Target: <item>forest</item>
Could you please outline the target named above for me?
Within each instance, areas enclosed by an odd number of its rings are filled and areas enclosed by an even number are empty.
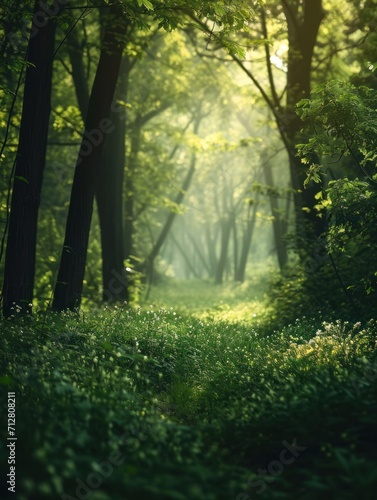
[[[0,0],[0,479],[0,498],[23,500],[128,500],[375,499],[377,484],[377,6],[377,0]]]

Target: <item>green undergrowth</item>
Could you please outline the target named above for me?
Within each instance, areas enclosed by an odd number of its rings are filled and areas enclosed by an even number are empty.
[[[7,390],[16,392],[17,500],[89,498],[93,500],[154,499],[248,500],[260,496],[269,499],[372,498],[377,485],[377,398],[376,321],[367,324],[323,323],[318,329],[318,322],[304,318],[278,331],[266,332],[248,324],[186,316],[173,309],[147,307],[139,309],[114,308],[79,316],[73,314],[49,315],[33,321],[14,320],[1,323],[0,357],[1,462],[7,470],[6,425]],[[7,498],[3,481],[0,497]]]

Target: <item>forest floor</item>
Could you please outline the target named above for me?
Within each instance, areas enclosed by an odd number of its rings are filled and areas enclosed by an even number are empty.
[[[365,325],[339,322],[324,323],[315,318],[300,318],[284,328],[275,328],[265,301],[263,277],[256,277],[255,282],[232,287],[218,287],[204,282],[166,284],[152,289],[148,304],[132,309],[121,307],[96,310],[82,314],[45,315],[28,322],[18,319],[1,323],[0,343],[1,437],[0,462],[9,470],[6,437],[7,391],[14,391],[16,400],[16,500],[51,499],[84,499],[99,500],[150,499],[247,500],[259,497],[266,499],[374,499],[377,483],[377,390],[376,321]],[[0,497],[7,498],[7,486],[2,478]]]

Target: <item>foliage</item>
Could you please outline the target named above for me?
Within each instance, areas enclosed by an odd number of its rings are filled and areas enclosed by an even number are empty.
[[[119,452],[123,463],[117,466],[92,489],[92,498],[99,500],[130,498],[190,499],[199,498],[206,500],[234,498],[241,493],[253,498],[259,469],[266,467],[279,456],[284,442],[296,442],[305,448],[298,459],[267,485],[266,498],[316,498],[323,491],[332,498],[350,498],[367,496],[377,483],[375,446],[371,437],[376,435],[375,420],[377,405],[375,386],[375,365],[376,324],[323,323],[319,328],[314,322],[298,320],[284,329],[264,335],[247,325],[182,317],[175,310],[151,307],[143,310],[107,309],[81,317],[71,314],[51,315],[28,321],[16,318],[1,324],[0,357],[1,412],[6,413],[6,391],[16,391],[18,499],[59,498],[64,494],[75,497],[76,477],[86,484],[114,452]],[[7,457],[4,446],[0,451],[1,462]]]
[[[326,157],[341,157],[345,155],[351,155],[354,160],[355,169],[360,169],[360,173],[369,178],[369,169],[373,169],[377,155],[377,122],[375,114],[377,103],[377,91],[364,87],[356,87],[350,83],[333,80],[315,88],[311,94],[311,99],[303,99],[297,106],[297,112],[300,117],[307,125],[306,130],[311,136],[307,144],[298,145],[299,154],[309,163],[310,156],[316,153],[325,157],[324,161],[326,165]]]
[[[316,88],[312,93],[311,99],[301,101],[297,107],[297,112],[306,125],[306,130],[310,135],[309,141],[298,146],[299,154],[309,165],[314,154],[319,155],[321,164],[310,165],[307,182],[311,180],[317,182],[336,163],[339,169],[339,178],[329,181],[326,188],[317,194],[319,216],[328,218],[328,229],[326,235],[326,245],[329,252],[335,256],[341,254],[353,260],[353,276],[347,284],[350,289],[357,289],[359,282],[363,285],[365,293],[375,298],[377,263],[375,248],[377,244],[374,227],[377,220],[377,184],[376,180],[377,138],[377,123],[376,118],[377,94],[375,90],[364,87],[356,87],[348,82],[332,81]],[[342,158],[348,156],[351,160],[350,179],[342,170]]]

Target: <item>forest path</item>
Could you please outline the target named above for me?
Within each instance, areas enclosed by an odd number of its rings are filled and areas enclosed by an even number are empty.
[[[266,318],[269,310],[266,293],[268,289],[269,273],[264,270],[255,273],[253,278],[243,283],[228,282],[221,285],[216,285],[206,280],[193,280],[171,279],[153,287],[148,300],[142,302],[142,308],[152,306],[157,307],[172,308],[182,314],[189,315],[201,319],[211,319],[233,323],[246,323],[257,327],[261,319]]]

